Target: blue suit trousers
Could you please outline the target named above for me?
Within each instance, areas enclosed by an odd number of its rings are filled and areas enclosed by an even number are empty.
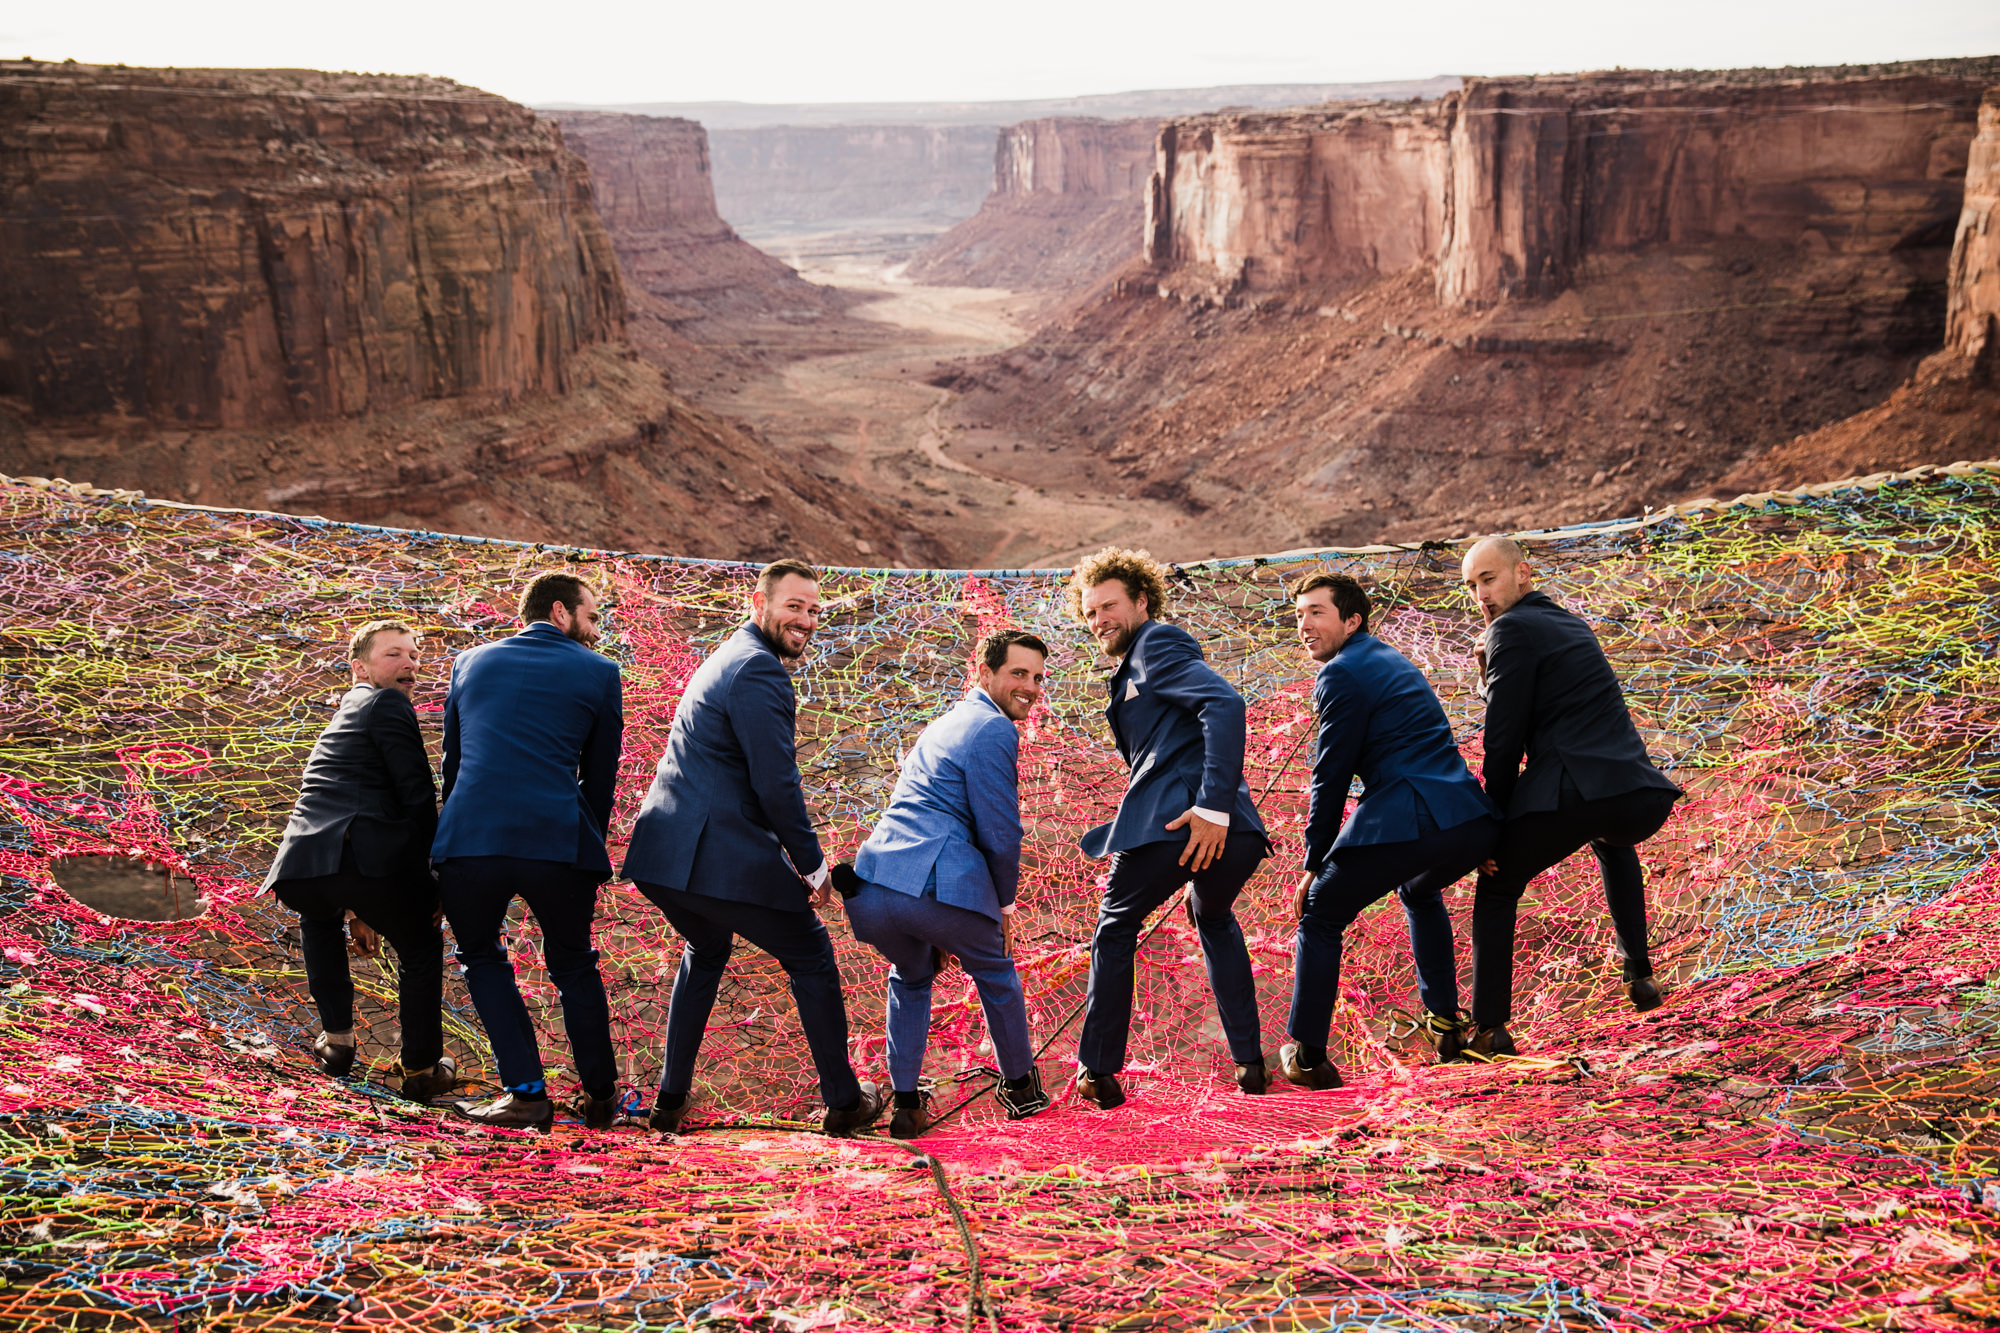
[[[786,972],[825,1103],[829,1108],[849,1108],[860,1100],[860,1086],[848,1057],[848,1026],[839,971],[830,937],[816,913],[808,907],[785,909],[691,893],[638,881],[640,892],[657,905],[686,943],[670,999],[660,1092],[685,1095],[691,1088],[698,1054],[737,935],[775,958]]]
[[[1345,929],[1365,908],[1395,890],[1406,911],[1421,1000],[1430,1013],[1455,1018],[1459,1002],[1453,939],[1441,892],[1491,856],[1499,838],[1500,821],[1485,815],[1440,831],[1421,813],[1418,822],[1425,835],[1414,841],[1339,847],[1309,891],[1295,942],[1294,992],[1287,1028],[1292,1038],[1308,1046],[1325,1047],[1338,994]]]
[[[934,897],[912,895],[864,881],[859,891],[845,904],[855,937],[875,947],[891,964],[888,986],[886,1035],[892,1088],[903,1093],[917,1090],[929,1034],[934,974],[933,946],[957,957],[978,990],[998,1068],[1004,1078],[1019,1078],[1032,1070],[1033,1057],[1022,986],[1013,961],[1005,955],[1000,923],[980,913],[942,903]]]

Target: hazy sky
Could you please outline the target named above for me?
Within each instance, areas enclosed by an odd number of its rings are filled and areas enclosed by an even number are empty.
[[[441,74],[526,102],[986,100],[1236,83],[1359,81],[1451,74],[1555,72],[1616,66],[1694,67],[1861,62],[2000,53],[2000,0],[1590,0],[1527,0],[1518,3],[1169,0],[1006,0],[982,5],[936,0],[549,0],[446,4],[430,0],[357,0],[316,6],[255,0],[78,0],[37,4],[19,0],[0,7],[0,55],[150,65],[275,66]]]

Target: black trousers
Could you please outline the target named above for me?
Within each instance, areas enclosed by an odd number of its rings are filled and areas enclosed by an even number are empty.
[[[438,866],[444,909],[454,931],[470,997],[488,1035],[501,1083],[509,1089],[530,1090],[545,1082],[537,1037],[501,934],[511,902],[517,895],[524,901],[541,929],[543,956],[549,978],[558,991],[576,1074],[585,1092],[601,1100],[617,1092],[617,1063],[610,1031],[608,1001],[590,938],[601,874],[562,863],[501,856],[449,858]]]
[[[860,1100],[860,1086],[848,1057],[848,1026],[838,965],[829,934],[816,912],[803,904],[795,910],[778,909],[636,882],[641,893],[658,906],[686,943],[670,999],[660,1092],[683,1095],[691,1090],[696,1060],[737,935],[775,958],[787,974],[824,1102],[830,1108],[852,1107]]]
[[[1144,919],[1184,884],[1193,881],[1192,902],[1207,971],[1228,1047],[1237,1064],[1262,1059],[1256,989],[1247,947],[1233,911],[1234,901],[1268,853],[1264,835],[1247,830],[1230,832],[1222,854],[1200,873],[1192,873],[1177,861],[1186,848],[1185,839],[1150,843],[1114,854],[1092,947],[1086,1009],[1079,1042],[1079,1063],[1102,1074],[1120,1072],[1125,1062],[1131,1019],[1137,939]]]
[[[341,869],[334,875],[277,881],[271,891],[299,916],[307,982],[324,1029],[343,1032],[354,1027],[353,990],[343,918],[349,910],[387,941],[396,954],[402,1065],[408,1070],[432,1067],[443,1053],[441,1014],[443,940],[433,918],[438,902],[437,889],[427,873],[413,872],[402,878],[362,876],[356,869],[351,847],[343,849]]]
[[[1504,823],[1495,857],[1499,875],[1479,875],[1475,891],[1472,956],[1472,1018],[1481,1028],[1503,1026],[1510,1021],[1516,920],[1519,899],[1531,881],[1588,843],[1598,861],[1626,981],[1651,977],[1642,869],[1634,847],[1657,833],[1670,815],[1678,793],[1662,789],[1645,788],[1606,798],[1585,801],[1571,789],[1565,790],[1558,810],[1521,815]]]

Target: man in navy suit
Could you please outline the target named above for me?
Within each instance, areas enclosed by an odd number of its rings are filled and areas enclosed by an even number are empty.
[[[650,1124],[676,1133],[686,1112],[699,1047],[737,934],[773,956],[787,972],[827,1109],[821,1128],[830,1135],[848,1135],[874,1122],[884,1102],[875,1085],[858,1082],[847,1056],[848,1029],[840,978],[830,937],[814,909],[827,900],[830,870],[806,809],[796,757],[796,698],[786,665],[802,657],[821,615],[816,572],[800,560],[775,560],[761,571],[750,600],[750,619],[699,667],[684,690],[650,789],[634,825],[623,872],[661,910],[686,943],[670,1001],[661,1080]]]
[[[1155,617],[1167,610],[1166,569],[1144,552],[1106,548],[1078,564],[1068,588],[1072,612],[1119,666],[1110,678],[1107,722],[1132,776],[1113,822],[1090,830],[1080,842],[1087,856],[1113,858],[1092,946],[1089,987],[1079,1047],[1078,1092],[1104,1110],[1126,1100],[1117,1076],[1124,1064],[1130,1025],[1137,937],[1144,918],[1190,880],[1192,910],[1238,1085],[1245,1093],[1263,1093],[1267,1085],[1252,967],[1232,903],[1269,852],[1269,842],[1243,776],[1247,713],[1241,695],[1207,664],[1190,634]]]
[[[1500,829],[1494,810],[1465,765],[1442,706],[1421,671],[1395,649],[1369,633],[1370,601],[1360,583],[1346,575],[1321,572],[1302,577],[1291,588],[1299,637],[1310,656],[1321,665],[1315,685],[1318,733],[1306,833],[1305,876],[1299,886],[1294,990],[1281,1066],[1288,1081],[1310,1088],[1338,1088],[1342,1081],[1325,1048],[1338,993],[1344,930],[1362,911],[1394,889],[1404,905],[1430,1034],[1442,1062],[1459,1055],[1458,995],[1451,930],[1441,892],[1490,856]],[[1351,816],[1345,813],[1349,788],[1358,775],[1365,789]]]
[[[608,1127],[616,1114],[617,1074],[607,999],[590,938],[598,890],[612,870],[605,844],[622,741],[622,698],[619,668],[589,647],[600,638],[600,613],[594,591],[573,575],[550,572],[534,578],[520,598],[520,633],[461,653],[454,662],[443,723],[444,804],[431,854],[471,998],[491,1043],[504,1092],[492,1102],[465,1111],[483,1123],[547,1128],[554,1118],[537,1042],[501,933],[511,901],[520,896],[542,929],[544,963],[558,991],[582,1097],[576,1109],[589,1127]]]
[[[324,1072],[337,1077],[349,1072],[356,1056],[348,930],[356,953],[370,957],[385,937],[397,954],[403,1095],[423,1101],[456,1085],[455,1063],[443,1054],[441,1015],[443,943],[436,921],[437,889],[426,860],[437,820],[435,785],[411,697],[420,661],[419,643],[409,624],[381,619],[361,626],[349,642],[353,684],[310,752],[298,796],[264,886],[299,914],[306,979],[323,1024],[313,1050]]]
[[[891,803],[860,850],[853,868],[858,885],[845,904],[855,936],[877,948],[891,963],[887,1003],[887,1043],[893,1095],[892,1136],[912,1139],[929,1127],[928,1095],[918,1088],[930,1021],[936,950],[957,958],[978,989],[1002,1082],[996,1096],[1011,1120],[1034,1114],[1049,1104],[1034,1067],[1023,992],[1011,955],[1011,925],[1018,883],[1022,832],[1019,809],[1016,724],[1026,718],[1042,696],[1047,648],[1041,638],[1009,628],[986,635],[977,649],[976,686],[963,700],[927,726],[903,762]]]
[[[1650,961],[1642,869],[1635,848],[1663,827],[1682,791],[1653,764],[1630,716],[1615,674],[1588,623],[1534,589],[1533,572],[1517,542],[1505,536],[1483,539],[1466,553],[1461,572],[1487,623],[1476,646],[1486,704],[1484,779],[1487,793],[1505,819],[1499,846],[1475,888],[1472,959],[1474,1034],[1469,1047],[1477,1057],[1516,1053],[1510,1032],[1514,937],[1519,899],[1531,881],[1588,843],[1598,863],[1630,1001],[1641,1012],[1663,1004]]]

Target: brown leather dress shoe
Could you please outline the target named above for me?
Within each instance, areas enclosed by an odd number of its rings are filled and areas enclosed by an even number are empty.
[[[344,1044],[333,1042],[328,1033],[323,1031],[315,1037],[312,1047],[315,1058],[323,1072],[332,1077],[343,1077],[349,1073],[355,1063],[357,1044],[351,1040]]]
[[[1339,1071],[1330,1059],[1322,1059],[1315,1065],[1308,1067],[1301,1064],[1298,1043],[1287,1043],[1280,1050],[1281,1069],[1286,1080],[1292,1084],[1314,1090],[1338,1089],[1344,1085]]]
[[[1459,1019],[1427,1012],[1423,1022],[1422,1030],[1435,1051],[1440,1064],[1454,1062],[1460,1058],[1465,1042],[1462,1025]]]
[[[1471,1039],[1464,1047],[1464,1054],[1473,1059],[1487,1061],[1500,1056],[1513,1056],[1518,1053],[1512,1038],[1504,1026],[1476,1029]]]
[[[1266,1064],[1261,1058],[1253,1062],[1245,1064],[1240,1064],[1235,1067],[1235,1080],[1240,1090],[1247,1095],[1261,1095],[1268,1091],[1269,1079]]]
[[[444,1095],[454,1090],[459,1082],[454,1061],[449,1057],[441,1057],[436,1064],[428,1069],[405,1073],[400,1085],[400,1095],[408,1100],[428,1104],[432,1098]]]
[[[648,1116],[647,1123],[650,1128],[663,1133],[679,1134],[691,1103],[690,1099],[684,1099],[678,1106],[667,1108],[656,1104]]]
[[[912,1139],[921,1135],[931,1127],[933,1122],[930,1107],[932,1098],[930,1093],[919,1093],[918,1105],[911,1107],[897,1106],[893,1111],[890,1128],[891,1136],[898,1139]]]
[[[460,1111],[465,1117],[482,1124],[503,1127],[529,1128],[546,1131],[553,1125],[554,1102],[546,1096],[530,1100],[520,1098],[510,1091],[488,1103],[461,1104]]]
[[[1663,995],[1653,978],[1648,977],[1633,980],[1627,984],[1628,996],[1634,1008],[1640,1012],[1647,1012],[1661,1006],[1664,1002]]]
[[[1121,1105],[1126,1101],[1126,1095],[1116,1074],[1110,1073],[1095,1073],[1086,1068],[1079,1068],[1075,1081],[1076,1090],[1081,1098],[1095,1105],[1101,1110],[1109,1110]]]
[[[884,1098],[876,1084],[863,1081],[860,1085],[860,1099],[855,1106],[842,1109],[828,1108],[823,1118],[821,1131],[831,1137],[851,1137],[856,1131],[868,1128],[878,1119],[884,1106]]]
[[[580,1091],[573,1108],[587,1129],[595,1130],[608,1129],[614,1124],[618,1114],[618,1098],[615,1091],[611,1096],[600,1099]]]

